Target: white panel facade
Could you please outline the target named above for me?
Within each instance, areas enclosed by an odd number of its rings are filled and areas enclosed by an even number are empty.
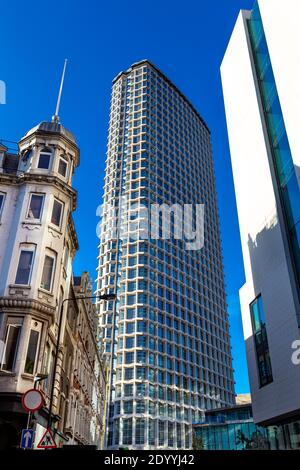
[[[300,12],[300,2],[297,0],[286,0],[283,2],[280,0],[259,0],[259,5],[270,54],[280,100],[290,144],[294,163],[300,168],[300,141],[299,137],[300,121],[300,89],[299,85],[300,81],[300,28],[299,24]]]
[[[266,422],[279,416],[286,415],[300,409],[300,367],[292,364],[292,342],[300,338],[297,320],[297,309],[293,295],[287,261],[287,251],[283,235],[269,160],[269,151],[267,135],[261,107],[246,25],[249,12],[241,12],[237,21],[221,67],[221,71],[229,140],[243,254],[246,282],[240,291],[240,297],[254,415],[255,422]],[[272,51],[278,51],[274,55],[276,81],[280,74],[278,82],[279,94],[284,89],[282,105],[288,130],[294,157],[298,158],[299,142],[293,141],[300,99],[299,90],[292,98],[289,94],[285,81],[292,73],[291,57],[284,59],[289,66],[289,72],[281,74],[282,67],[285,68],[282,51],[277,44],[285,35],[285,28],[279,31],[280,22],[279,18],[286,5],[278,1],[262,0],[262,16],[270,14],[266,23],[266,36],[271,28],[271,10],[274,14],[274,28],[278,27],[272,38],[271,57],[273,61]],[[273,382],[260,387],[255,347],[250,312],[250,305],[260,294],[263,302],[272,370]],[[285,39],[285,54],[291,46],[292,35],[297,33],[293,30]]]

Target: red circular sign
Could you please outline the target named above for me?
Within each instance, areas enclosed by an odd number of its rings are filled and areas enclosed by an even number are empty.
[[[43,406],[44,400],[42,393],[38,390],[34,389],[29,389],[22,397],[22,405],[24,409],[28,412],[33,412],[38,410]]]

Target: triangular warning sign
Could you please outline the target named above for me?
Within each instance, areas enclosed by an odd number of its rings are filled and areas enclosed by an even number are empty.
[[[42,438],[37,446],[37,448],[42,449],[56,448],[57,446],[55,442],[53,434],[50,428],[48,428],[45,432]]]

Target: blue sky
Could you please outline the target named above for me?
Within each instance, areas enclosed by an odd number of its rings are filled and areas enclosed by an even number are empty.
[[[238,297],[238,290],[244,282],[244,276],[228,143],[219,68],[238,13],[241,8],[250,9],[254,0],[151,0],[118,0],[110,1],[54,0],[50,2],[11,0],[1,4],[1,50],[0,79],[7,83],[7,105],[0,105],[0,138],[16,141],[29,129],[42,120],[50,120],[54,112],[60,76],[64,58],[68,58],[69,62],[60,112],[61,122],[76,135],[81,149],[81,164],[77,171],[74,183],[79,192],[79,203],[75,218],[81,248],[75,260],[75,271],[89,270],[94,279],[97,253],[96,223],[96,208],[101,202],[111,89],[111,81],[120,71],[126,69],[134,62],[147,58],[157,65],[181,90],[192,102],[206,121],[212,132],[223,246],[227,291],[230,315],[236,386],[237,393],[247,392],[249,389]]]

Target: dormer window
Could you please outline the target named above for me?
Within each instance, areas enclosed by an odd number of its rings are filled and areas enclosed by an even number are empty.
[[[58,172],[61,176],[65,177],[67,176],[68,164],[67,160],[65,158],[61,157],[59,161]]]
[[[52,153],[51,149],[47,148],[44,148],[40,153],[39,157],[38,168],[41,169],[49,169]]]
[[[31,156],[32,152],[32,149],[30,148],[28,148],[24,150],[21,154],[22,161],[25,163],[28,161]]]

